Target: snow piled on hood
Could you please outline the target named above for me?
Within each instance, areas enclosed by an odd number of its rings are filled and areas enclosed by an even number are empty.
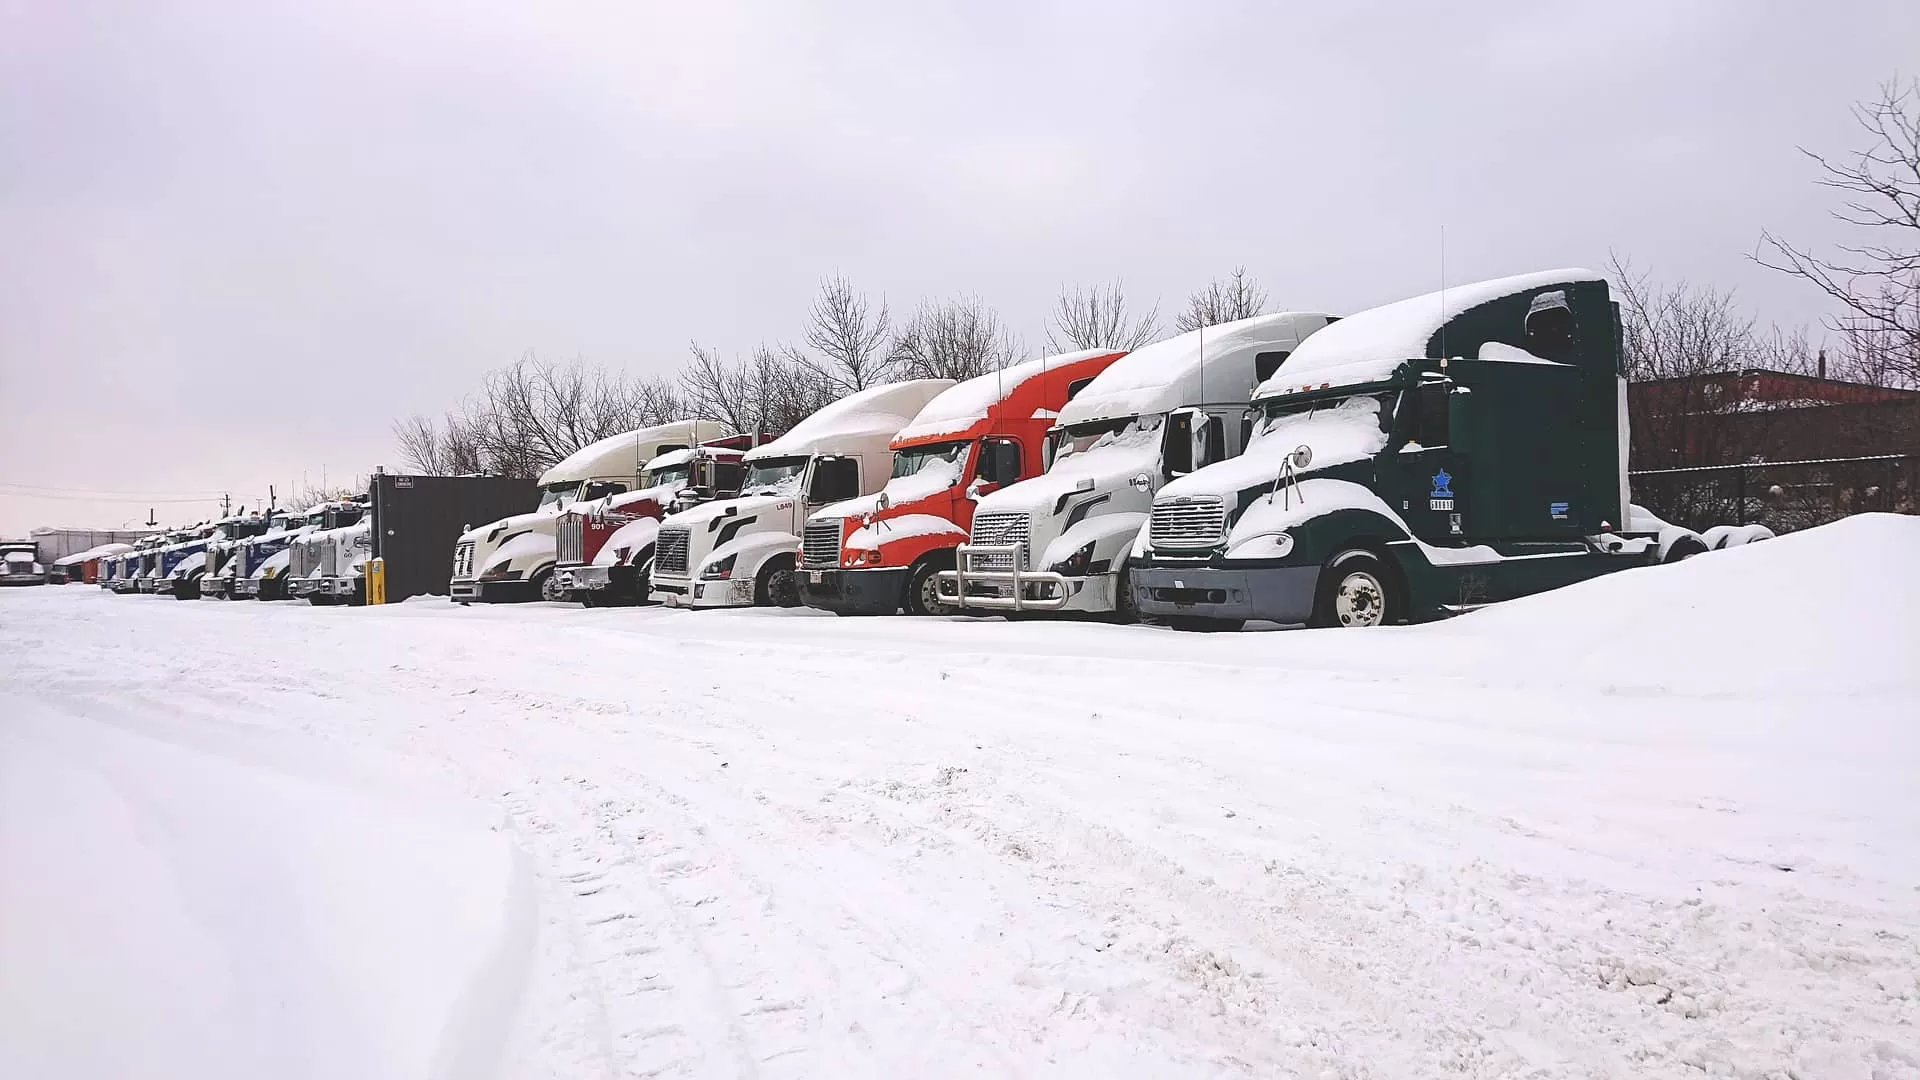
[[[1074,491],[1083,480],[1092,480],[1094,492],[1124,484],[1132,476],[1144,472],[1156,481],[1160,475],[1163,428],[1160,416],[1150,415],[1142,419],[1152,426],[1133,425],[1120,432],[1103,435],[1085,450],[1058,456],[1045,474],[1015,483],[981,498],[975,513],[1046,510],[1049,514],[1060,495]]]
[[[1428,357],[1429,344],[1442,325],[1468,309],[1505,297],[1556,284],[1605,281],[1601,275],[1585,269],[1559,269],[1461,285],[1362,311],[1334,323],[1305,340],[1276,374],[1260,386],[1255,397],[1274,396],[1305,384],[1345,385],[1387,378],[1405,360]]]
[[[734,508],[739,515],[748,515],[793,499],[793,495],[745,495],[732,499],[716,500],[700,504],[669,516],[663,524],[694,526],[704,524],[717,517],[724,516],[729,508]]]
[[[899,507],[935,496],[949,490],[959,483],[965,461],[951,462],[934,458],[928,460],[921,469],[910,475],[892,477],[879,493],[860,496],[831,504],[814,513],[813,518],[837,518],[852,517],[879,512],[879,495],[885,494],[891,507]]]
[[[1327,404],[1308,413],[1291,414],[1260,423],[1245,453],[1172,481],[1156,496],[1156,500],[1186,495],[1225,495],[1274,480],[1281,472],[1284,456],[1303,444],[1313,451],[1307,473],[1372,457],[1385,447],[1389,435],[1380,427],[1383,404],[1372,396],[1362,395]]]
[[[1060,425],[1070,426],[1090,421],[1150,413],[1163,413],[1179,407],[1208,402],[1244,402],[1255,382],[1255,355],[1270,349],[1297,350],[1299,335],[1324,325],[1327,316],[1315,313],[1283,312],[1234,321],[1190,332],[1140,348],[1112,364],[1060,410]]]
[[[515,559],[554,556],[557,550],[556,539],[552,533],[526,532],[508,539],[492,552],[486,559],[483,566],[477,568],[476,576],[495,566],[504,565]]]
[[[646,516],[624,524],[609,535],[592,560],[592,565],[601,566],[619,565],[621,561],[618,552],[624,547],[631,554],[636,554],[654,544],[662,521]]]
[[[928,402],[955,383],[951,379],[925,379],[886,384],[865,389],[824,407],[802,421],[780,437],[747,453],[743,459],[750,464],[761,459],[812,454],[818,444],[836,439],[853,439],[878,436],[890,439],[911,421]]]
[[[854,530],[848,537],[844,546],[847,550],[879,549],[883,543],[921,536],[952,535],[963,541],[968,537],[966,531],[950,520],[933,515],[923,514],[907,514],[882,520]]]
[[[1088,349],[1010,365],[995,372],[969,379],[952,386],[931,400],[895,437],[899,441],[963,434],[987,416],[990,410],[1028,381],[1043,377],[1046,371],[1115,352],[1111,349]]]

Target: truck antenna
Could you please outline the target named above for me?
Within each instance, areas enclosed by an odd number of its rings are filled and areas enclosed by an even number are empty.
[[[1440,308],[1440,319],[1439,336],[1441,369],[1444,373],[1448,365],[1448,353],[1446,348],[1445,333],[1448,317],[1448,310],[1446,304],[1446,239],[1444,222],[1439,228],[1440,288],[1439,292]]]

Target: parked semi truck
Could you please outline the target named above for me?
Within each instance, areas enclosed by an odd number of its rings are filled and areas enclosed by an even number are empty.
[[[320,526],[305,533],[291,544],[286,581],[287,596],[294,599],[305,599],[318,607],[334,602],[329,580],[333,575],[332,557],[339,550],[334,540],[355,527],[366,514],[366,498],[362,497],[325,504]]]
[[[973,513],[969,541],[957,550],[957,566],[935,577],[940,602],[976,610],[1107,613],[1133,618],[1127,555],[1159,488],[1171,481],[1239,453],[1245,443],[1249,392],[1265,376],[1281,368],[1301,343],[1335,319],[1323,313],[1281,312],[1195,330],[1139,349],[1114,363],[1062,408],[1051,434],[1051,463],[1046,473],[985,496]]]
[[[216,529],[206,545],[204,565],[193,588],[188,591],[202,599],[232,599],[235,567],[234,557],[240,546],[248,540],[265,532],[270,527],[271,519],[256,512],[251,514],[238,514],[215,523]],[[176,585],[176,596],[187,599],[180,588]]]
[[[955,551],[966,542],[978,500],[1044,471],[1047,434],[1063,407],[1125,353],[1119,350],[1095,349],[1029,361],[959,383],[933,398],[891,442],[892,476],[878,493],[830,504],[809,516],[803,537],[800,595],[808,605],[842,614],[936,614],[958,610],[938,599],[935,575],[954,568]]]
[[[1623,569],[1686,557],[1707,548],[1696,535],[1655,522],[1631,508],[1626,471],[1627,423],[1618,308],[1600,274],[1561,270],[1459,286],[1353,315],[1311,337],[1253,395],[1257,414],[1246,453],[1174,481],[1159,490],[1133,549],[1133,584],[1141,614],[1191,629],[1231,629],[1250,619],[1319,626],[1368,626],[1429,618]]]
[[[749,435],[737,435],[709,441],[690,449],[670,452],[647,463],[641,489],[570,506],[557,521],[557,582],[569,598],[590,607],[642,602],[651,594],[650,578],[659,524],[669,514],[707,501],[737,497],[745,474],[744,453],[767,439]]]
[[[744,455],[745,474],[740,497],[707,502],[668,517],[659,527],[651,579],[651,598],[657,602],[695,608],[750,605],[799,606],[801,599],[796,576],[801,531],[809,512],[826,505],[879,490],[892,475],[890,441],[929,401],[955,383],[950,379],[925,379],[869,387],[822,408],[777,439]]]
[[[457,602],[514,602],[567,599],[553,573],[557,559],[555,535],[558,517],[573,502],[600,499],[642,487],[644,466],[661,455],[727,434],[722,424],[707,420],[684,420],[617,435],[586,446],[549,468],[538,480],[539,496],[527,510],[463,532],[453,547],[452,596]]]
[[[241,540],[235,545],[230,562],[232,583],[229,592],[232,599],[287,599],[285,573],[290,558],[289,547],[294,540],[324,519],[324,508],[304,512],[281,510],[271,513],[265,530],[258,534]]]
[[[39,561],[35,544],[30,541],[0,541],[0,585],[19,586],[46,584],[46,570]]]
[[[207,546],[217,531],[217,526],[208,521],[175,534],[177,539],[160,550],[153,587],[154,593],[180,599],[197,599],[200,575],[204,572]]]

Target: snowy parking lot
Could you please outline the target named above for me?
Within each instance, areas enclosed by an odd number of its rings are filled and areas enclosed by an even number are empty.
[[[283,1077],[1920,1077],[1920,519],[1870,516],[1673,566],[1639,570],[1427,627],[1195,636],[1151,627],[989,620],[836,619],[809,612],[455,606],[441,599],[366,610],[116,596],[79,586],[0,592],[0,1077]]]

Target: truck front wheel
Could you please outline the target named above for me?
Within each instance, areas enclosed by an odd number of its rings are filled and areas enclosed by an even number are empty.
[[[788,608],[800,606],[801,599],[791,556],[776,556],[760,571],[755,584],[755,604],[759,606],[773,606]]]
[[[1309,625],[1315,627],[1374,627],[1398,620],[1402,615],[1403,600],[1397,593],[1397,581],[1378,557],[1367,551],[1349,550],[1330,559],[1320,574],[1314,610]]]
[[[560,603],[567,602],[570,598],[565,590],[561,588],[554,569],[550,566],[537,577],[535,584],[535,589],[538,599],[545,602]]]
[[[916,564],[909,576],[906,586],[903,608],[910,615],[957,615],[957,609],[941,601],[938,592],[938,574],[942,569],[952,569],[950,562],[944,566],[939,558],[927,558]]]

